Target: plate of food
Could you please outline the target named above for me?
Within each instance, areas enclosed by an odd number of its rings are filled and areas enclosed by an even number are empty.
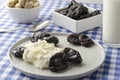
[[[104,61],[105,59],[105,53],[103,49],[98,42],[95,41],[89,38],[87,35],[76,33],[69,34],[65,33],[59,34],[61,33],[44,33],[36,32],[32,35],[34,36],[26,37],[18,41],[10,48],[8,56],[9,56],[9,60],[13,66],[24,74],[35,78],[42,79],[54,80],[73,79],[79,78],[83,76],[85,76],[97,70]]]

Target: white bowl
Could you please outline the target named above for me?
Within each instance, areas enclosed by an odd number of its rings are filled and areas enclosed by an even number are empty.
[[[64,9],[66,8],[61,8],[63,9],[60,9],[53,11],[52,15],[53,17],[54,23],[56,23],[56,24],[61,26],[73,32],[81,32],[94,28],[102,25],[102,13],[94,16],[79,20],[75,20],[68,17],[64,15],[59,13],[59,11]],[[95,9],[85,6],[88,8],[89,13],[95,11]]]
[[[19,23],[31,23],[35,22],[39,15],[41,6],[39,6],[34,8],[29,9],[17,8],[12,8],[8,6],[8,2],[7,1],[6,8],[9,15],[13,20],[14,22]],[[41,3],[39,4],[41,5]]]

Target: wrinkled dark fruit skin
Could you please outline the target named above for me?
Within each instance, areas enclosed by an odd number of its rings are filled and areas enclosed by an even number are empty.
[[[66,70],[70,65],[71,64],[81,64],[82,63],[82,59],[80,53],[77,51],[71,48],[67,48],[69,47],[65,48],[62,52],[59,52],[54,55],[50,58],[49,65],[49,69],[53,72],[58,72]]]
[[[49,43],[54,43],[55,45],[58,44],[59,41],[57,37],[53,36],[48,36],[50,37],[43,37],[42,40],[45,40]]]
[[[75,45],[80,45],[86,47],[90,47],[94,45],[94,41],[93,43],[92,39],[90,39],[87,35],[76,33],[74,33],[72,34],[67,37],[67,41]]]
[[[77,45],[81,45],[79,41],[79,35],[81,34],[75,33],[72,34],[67,37],[67,41],[73,44]]]
[[[87,35],[81,34],[80,34],[79,38],[79,42],[80,42],[82,46],[86,47],[90,47],[94,45],[94,43]]]
[[[67,57],[64,53],[60,52],[58,53],[57,53],[50,58],[49,65],[49,69],[53,72],[59,72],[65,70],[68,66],[68,62]]]
[[[32,37],[31,39],[31,43],[32,41],[33,43],[38,41],[39,39],[44,40],[45,40],[49,43],[54,43],[55,45],[59,43],[59,42],[58,38],[48,33],[35,32]]]
[[[60,11],[61,14],[66,15],[68,13],[68,9],[67,8],[65,9]]]
[[[97,11],[92,12],[91,15],[94,16],[98,14],[101,14],[100,10],[95,10]]]
[[[33,43],[38,41],[40,39],[41,33],[42,32],[38,32],[38,31],[34,33],[31,39],[31,43],[32,41]]]
[[[81,64],[82,60],[81,56],[79,52],[71,48],[65,48],[63,52],[67,55],[68,59],[69,62],[72,63],[77,64]]]
[[[10,52],[16,57],[21,58],[23,57],[23,52],[24,54],[25,47],[21,47],[23,46],[15,48]]]
[[[88,12],[88,8],[86,7],[82,4],[77,3],[75,0],[72,0],[71,2],[66,9],[60,11],[59,13],[60,13],[73,19],[78,20],[84,19],[89,17],[94,16],[98,14],[101,14],[100,10],[97,10],[91,13]]]
[[[37,37],[32,37],[31,40],[32,43],[37,42],[39,38]]]

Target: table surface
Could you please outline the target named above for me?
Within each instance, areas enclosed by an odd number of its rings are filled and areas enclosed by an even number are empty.
[[[99,43],[103,48],[106,54],[106,57],[104,62],[100,67],[98,70],[93,73],[82,78],[74,79],[77,80],[119,80],[120,78],[120,48],[113,48],[106,45],[102,42],[102,29],[101,27],[97,27],[88,31],[82,32],[87,35],[91,38]],[[9,48],[17,41],[27,36],[30,36],[34,33],[24,30],[18,30],[20,31],[16,31],[7,33],[0,33],[0,79],[5,80],[37,80],[37,79],[26,76],[19,71],[13,67],[9,61],[7,56]],[[67,5],[67,2],[62,0],[63,1],[57,0],[43,0],[42,3],[42,8],[38,19],[37,22],[41,22],[49,19],[50,21],[52,17],[51,15],[51,12],[56,9],[59,8],[63,7]],[[12,19],[8,16],[7,11],[6,11],[4,2],[1,1],[0,10],[0,28],[5,28],[5,29],[9,28],[24,27],[29,27],[34,26],[31,24],[18,24],[12,21]],[[46,29],[48,31],[67,32],[71,32],[57,25],[52,22],[51,23]],[[102,10],[102,4],[94,4],[84,3],[89,6],[97,9]]]

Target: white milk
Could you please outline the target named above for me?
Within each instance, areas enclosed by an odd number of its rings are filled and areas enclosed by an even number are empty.
[[[104,42],[109,43],[120,44],[120,0],[103,0],[103,40]]]

